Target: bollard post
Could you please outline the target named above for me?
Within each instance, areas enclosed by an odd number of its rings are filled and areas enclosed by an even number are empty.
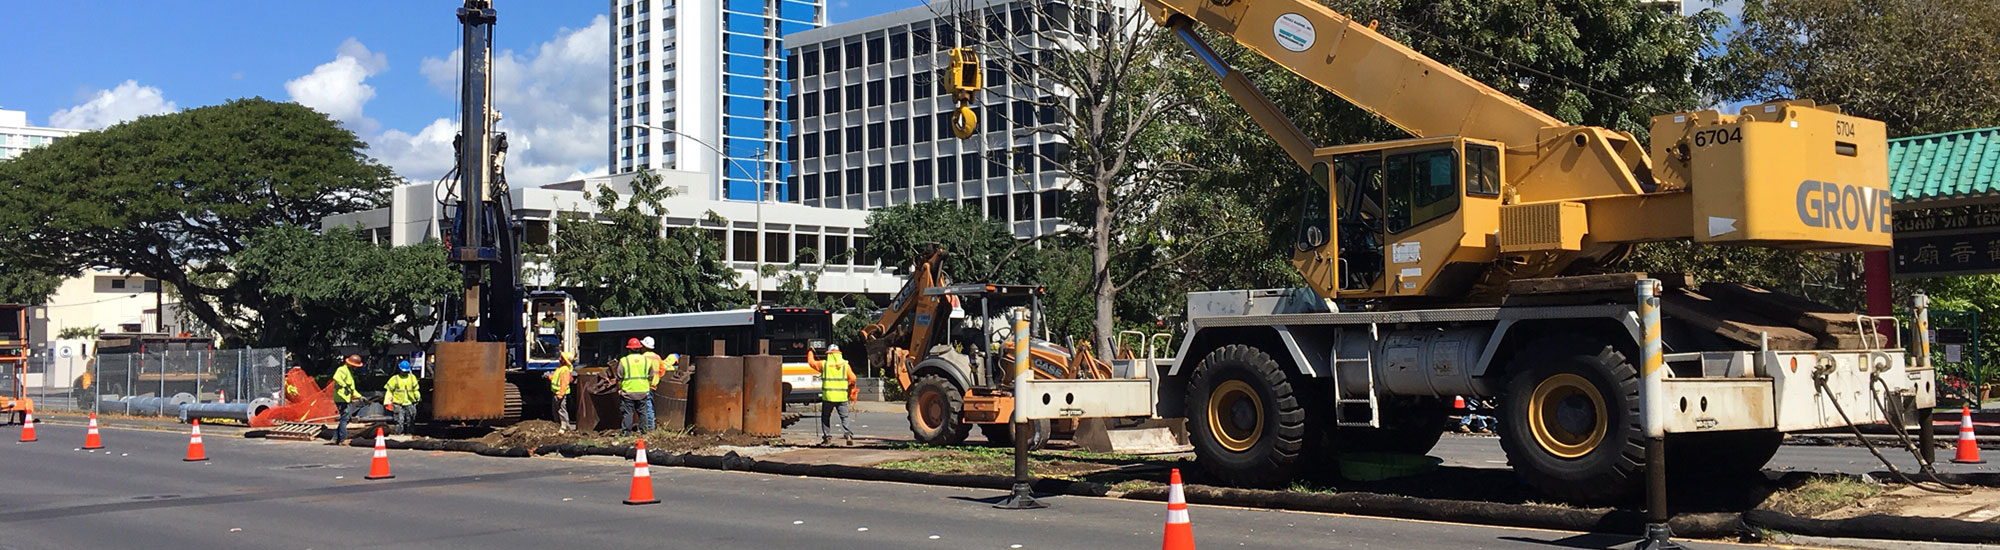
[[[1642,279],[1637,286],[1638,309],[1642,336],[1640,400],[1643,430],[1646,437],[1646,456],[1647,522],[1642,540],[1634,550],[1681,550],[1685,547],[1671,540],[1670,517],[1666,494],[1665,425],[1667,411],[1663,393],[1665,375],[1658,296],[1660,285],[1658,280]]]
[[[1015,403],[1012,416],[1012,433],[1014,437],[1014,481],[1011,494],[994,507],[1017,510],[1046,508],[1046,504],[1040,502],[1032,496],[1031,486],[1032,482],[1028,467],[1030,430],[1026,414],[1020,404],[1026,393],[1025,382],[1033,377],[1029,350],[1031,321],[1028,311],[1017,308],[1013,316],[1013,334],[1015,349],[1013,386]]]

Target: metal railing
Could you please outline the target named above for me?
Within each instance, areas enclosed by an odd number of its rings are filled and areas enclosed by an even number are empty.
[[[34,400],[37,410],[108,412],[143,414],[177,414],[171,407],[186,402],[240,401],[260,397],[281,397],[288,354],[281,348],[248,348],[223,350],[173,350],[156,352],[63,357],[56,353],[30,357],[23,379],[25,396]],[[0,388],[12,388],[15,382],[13,369],[0,369]]]

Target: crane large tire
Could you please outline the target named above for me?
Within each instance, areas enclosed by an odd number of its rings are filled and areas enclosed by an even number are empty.
[[[963,422],[963,391],[943,377],[933,374],[919,376],[906,393],[906,406],[910,427],[916,442],[933,445],[957,445],[963,443],[969,434],[970,426]]]
[[[1012,423],[998,423],[996,424],[983,424],[978,426],[990,445],[997,446],[1013,447],[1014,442]],[[1051,437],[1053,429],[1051,421],[1046,419],[1030,421],[1032,427],[1028,444],[1028,449],[1032,451],[1044,449]]]
[[[1198,459],[1205,469],[1231,485],[1249,487],[1278,487],[1290,482],[1299,471],[1306,433],[1306,410],[1294,394],[1290,375],[1266,353],[1248,345],[1230,345],[1209,353],[1195,369],[1190,381],[1190,393],[1187,403],[1187,427]]]
[[[1624,354],[1609,345],[1580,342],[1574,337],[1546,338],[1529,344],[1509,363],[1508,372],[1512,374],[1500,404],[1500,443],[1519,479],[1541,494],[1566,502],[1585,505],[1616,504],[1634,496],[1643,483],[1645,445],[1638,396],[1640,383],[1636,370]]]

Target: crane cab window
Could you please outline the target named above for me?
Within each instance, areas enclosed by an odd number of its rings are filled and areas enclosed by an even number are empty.
[[[1383,162],[1380,153],[1369,152],[1335,157],[1333,188],[1338,221],[1337,246],[1340,263],[1340,288],[1344,290],[1360,290],[1372,287],[1383,271],[1383,229],[1384,213],[1381,200],[1383,189]]]
[[[1499,150],[1490,146],[1469,143],[1465,145],[1467,173],[1465,194],[1476,196],[1498,196],[1500,188]]]
[[[1321,162],[1314,165],[1311,172],[1312,180],[1306,190],[1296,242],[1297,250],[1304,251],[1314,249],[1327,243],[1332,221],[1330,209],[1332,198],[1328,190],[1330,174],[1328,163]]]
[[[1452,150],[1444,149],[1387,155],[1384,162],[1384,203],[1387,208],[1387,232],[1397,233],[1455,212],[1459,204],[1455,154]]]

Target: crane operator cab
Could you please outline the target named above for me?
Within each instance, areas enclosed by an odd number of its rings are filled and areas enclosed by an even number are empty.
[[[1447,278],[1447,286],[1461,290],[1478,278],[1476,270],[1447,263],[1440,273],[1430,273],[1418,262],[1427,254],[1453,254],[1471,226],[1493,223],[1491,213],[1500,205],[1500,147],[1475,139],[1453,137],[1418,139],[1324,149],[1310,172],[1315,184],[1307,187],[1307,198],[1295,243],[1294,260],[1312,285],[1324,295],[1365,296],[1418,295],[1428,289],[1417,283]],[[1482,245],[1487,235],[1471,233]],[[1334,254],[1323,253],[1331,243]]]

